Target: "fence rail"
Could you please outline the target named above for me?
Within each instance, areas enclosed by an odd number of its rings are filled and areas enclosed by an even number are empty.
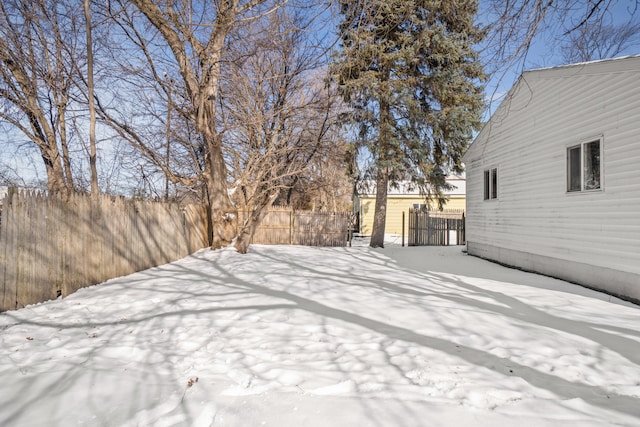
[[[465,218],[463,210],[431,211],[417,209],[409,211],[409,223],[408,246],[424,246],[433,245],[437,246],[456,245],[461,245],[465,243]]]
[[[72,293],[80,288],[147,268],[176,260],[207,246],[206,211],[201,207],[138,201],[102,196],[95,200],[83,195],[74,195],[64,198],[29,192],[11,192],[5,197],[0,228],[0,311],[10,310]]]

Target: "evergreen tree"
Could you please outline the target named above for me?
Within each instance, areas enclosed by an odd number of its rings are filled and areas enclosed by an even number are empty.
[[[383,247],[388,187],[403,179],[410,179],[426,197],[437,200],[440,208],[444,200],[446,172],[461,172],[461,158],[479,122],[483,106],[481,85],[484,74],[473,45],[481,40],[484,34],[474,23],[478,5],[476,0],[339,0],[343,19],[340,25],[342,48],[333,65],[333,71],[344,99],[350,107],[348,113],[350,120],[358,129],[358,149],[367,149],[373,159],[373,171],[376,183],[376,202],[371,247]]]

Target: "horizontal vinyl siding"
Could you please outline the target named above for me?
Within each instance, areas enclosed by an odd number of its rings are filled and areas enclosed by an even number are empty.
[[[387,207],[385,227],[385,233],[394,234],[400,234],[402,230],[402,212],[406,211],[416,203],[424,203],[421,199],[417,198],[409,199],[399,199],[389,197],[387,201]],[[360,230],[363,235],[370,235],[373,230],[373,226],[375,207],[375,198],[361,198],[361,225]]]
[[[368,198],[364,197],[360,199],[360,233],[364,235],[371,235],[372,231],[373,222],[375,209],[375,198]]]
[[[405,213],[405,234],[408,226],[406,216],[410,208],[412,208],[414,203],[424,203],[424,201],[420,199],[416,199],[392,198],[390,197],[387,202],[387,212],[385,226],[385,233],[392,234],[402,234],[402,214]]]
[[[640,273],[640,84],[640,66],[634,70],[605,74],[589,73],[582,75],[579,69],[569,75],[554,71],[548,79],[544,71],[527,73],[522,77],[513,99],[502,106],[474,143],[473,150],[465,159],[467,163],[467,241],[635,273]],[[604,190],[588,193],[566,193],[566,147],[603,136],[602,182]],[[498,200],[483,201],[483,170],[498,167]]]
[[[450,209],[459,209],[464,210],[466,207],[466,203],[465,198],[461,197],[457,198],[450,198],[447,202],[443,209],[447,210]]]

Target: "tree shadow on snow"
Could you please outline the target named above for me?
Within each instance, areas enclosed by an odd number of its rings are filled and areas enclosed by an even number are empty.
[[[14,312],[2,313],[13,321],[5,330],[15,327],[30,327],[61,335],[55,345],[60,349],[69,348],[69,362],[61,361],[59,372],[48,373],[50,384],[39,392],[24,381],[14,390],[20,401],[13,411],[2,411],[0,424],[9,424],[42,400],[61,398],[80,382],[100,388],[86,377],[88,368],[97,382],[104,378],[99,371],[105,348],[120,349],[123,342],[137,342],[141,347],[140,363],[146,361],[155,369],[131,374],[135,383],[126,391],[136,396],[153,395],[148,385],[165,381],[164,390],[185,388],[188,373],[175,373],[175,365],[218,339],[230,343],[236,333],[235,327],[251,325],[254,313],[286,313],[292,319],[280,322],[295,324],[296,313],[308,313],[318,320],[318,334],[328,334],[336,323],[368,331],[383,338],[383,342],[399,342],[445,353],[505,377],[518,377],[535,387],[548,391],[562,399],[581,399],[594,406],[640,418],[640,399],[612,393],[601,387],[568,380],[533,368],[508,357],[503,357],[428,332],[429,324],[418,329],[401,326],[403,318],[388,318],[389,313],[375,316],[366,310],[353,309],[359,295],[383,295],[399,305],[422,303],[421,309],[428,309],[430,303],[451,304],[451,309],[499,315],[524,324],[590,340],[640,366],[639,342],[619,334],[639,337],[638,331],[597,322],[596,312],[593,321],[581,321],[553,314],[511,295],[476,285],[469,271],[463,276],[435,269],[433,264],[416,265],[368,248],[300,248],[300,256],[290,257],[291,251],[279,252],[277,248],[257,246],[244,256],[230,252],[201,251],[181,261],[154,268],[82,291],[60,302],[60,315],[34,318]],[[235,362],[249,377],[248,382],[256,379],[269,380],[257,368],[252,358],[239,353]],[[203,340],[190,346],[182,343],[185,327],[203,328]],[[330,365],[343,377],[349,378],[349,368],[327,350]],[[122,413],[123,418],[136,413],[145,398],[137,397]],[[87,353],[73,354],[78,339],[94,340]],[[392,355],[386,352],[384,363],[396,369],[399,377],[408,374],[393,362]],[[93,293],[102,306],[93,308],[81,298]],[[25,369],[33,369],[38,360],[16,362]],[[183,407],[185,423],[198,416]],[[96,407],[95,412],[106,411],[98,400],[87,397]],[[256,269],[261,269],[259,280],[247,280]],[[407,422],[407,413],[397,413],[398,421]],[[341,264],[326,265],[337,254]],[[332,296],[343,295],[337,301],[326,297],[329,288]],[[272,348],[273,352],[297,351],[294,345],[289,350]],[[95,336],[85,336],[87,329],[95,330]],[[68,405],[59,401],[61,412]],[[126,365],[128,355],[120,355]],[[83,309],[83,315],[70,313]],[[562,286],[545,282],[548,287]],[[370,403],[361,398],[362,406]]]

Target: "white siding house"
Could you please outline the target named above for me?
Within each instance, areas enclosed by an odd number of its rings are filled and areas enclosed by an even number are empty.
[[[560,278],[621,296],[640,301],[640,56],[634,56],[524,72],[464,155],[467,180],[467,212],[466,233],[468,253],[528,270]]]

